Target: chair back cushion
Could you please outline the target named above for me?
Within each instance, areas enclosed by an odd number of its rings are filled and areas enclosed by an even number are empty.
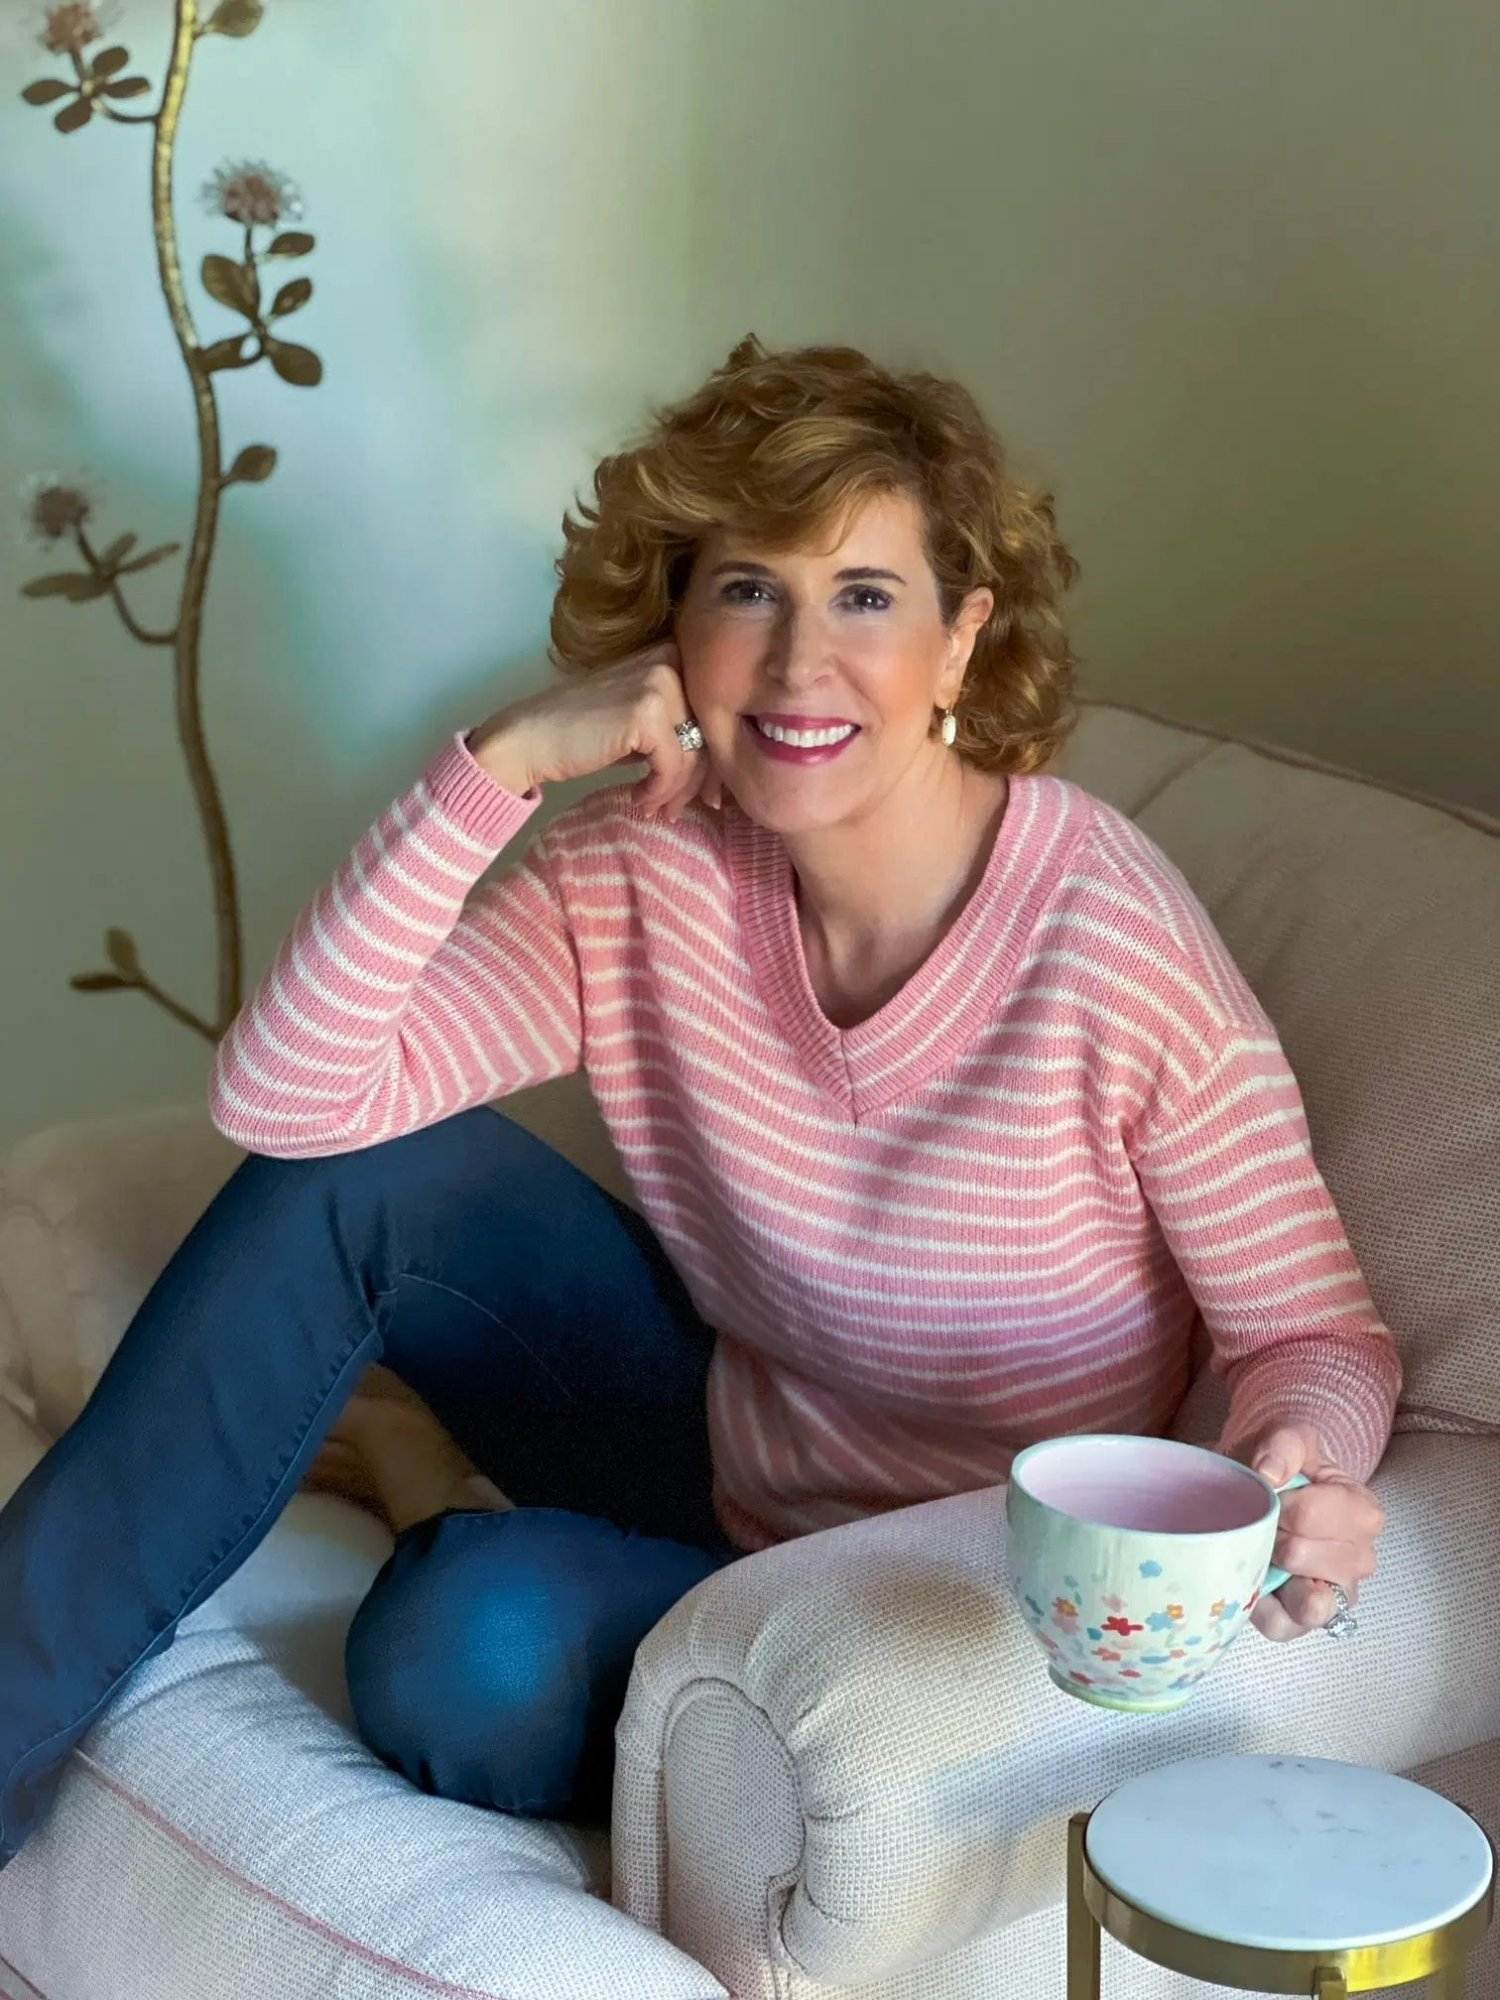
[[[1407,1376],[1399,1428],[1500,1429],[1500,821],[1394,790],[1307,758],[1178,726],[1113,704],[1088,704],[1056,770],[1128,813],[1176,865],[1207,910],[1277,1029],[1303,1093],[1315,1153],[1378,1306],[1401,1348]]]

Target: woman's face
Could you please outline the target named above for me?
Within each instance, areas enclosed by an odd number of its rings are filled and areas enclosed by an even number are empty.
[[[674,625],[688,701],[725,788],[751,817],[783,833],[801,832],[864,816],[902,782],[938,772],[951,753],[932,732],[935,709],[955,703],[976,635],[995,604],[988,588],[969,593],[951,629],[942,622],[936,584],[922,548],[920,506],[905,493],[874,495],[854,515],[841,545],[828,554],[760,552],[717,531],[701,545]],[[834,740],[816,745],[803,740],[809,732],[831,732]]]

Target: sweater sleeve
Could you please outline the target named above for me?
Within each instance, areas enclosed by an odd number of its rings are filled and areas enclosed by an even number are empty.
[[[1150,1109],[1133,1137],[1132,1157],[1142,1188],[1214,1342],[1214,1368],[1228,1380],[1231,1401],[1219,1448],[1232,1451],[1280,1421],[1313,1425],[1330,1460],[1361,1481],[1374,1471],[1389,1439],[1402,1373],[1394,1341],[1379,1317],[1313,1153],[1301,1091],[1275,1035],[1231,1030],[1192,1086]]]
[[[540,793],[513,794],[482,769],[457,733],[413,786],[391,804],[301,913],[258,987],[219,1044],[210,1085],[210,1112],[217,1129],[249,1151],[281,1157],[311,1157],[355,1150],[433,1123],[473,1105],[575,1070],[581,1058],[582,1017],[577,957],[545,854],[545,837],[499,880],[476,886],[479,878],[540,805]]]

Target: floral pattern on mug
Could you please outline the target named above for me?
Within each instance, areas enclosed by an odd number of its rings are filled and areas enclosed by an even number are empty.
[[[1092,1600],[1073,1575],[1060,1579],[1060,1588],[1037,1588],[1030,1580],[1018,1593],[1025,1617],[1051,1658],[1054,1673],[1096,1693],[1114,1690],[1122,1700],[1143,1705],[1191,1690],[1238,1634],[1260,1594],[1258,1588],[1237,1596],[1220,1596],[1195,1611],[1181,1582],[1166,1577],[1161,1563],[1141,1563],[1142,1590],[1132,1601],[1104,1591]]]

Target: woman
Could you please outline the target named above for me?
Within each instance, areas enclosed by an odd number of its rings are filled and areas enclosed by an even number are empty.
[[[0,1851],[14,1853],[45,1806],[66,1752],[127,1676],[254,1547],[302,1476],[364,1367],[383,1359],[518,1507],[449,1509],[406,1526],[349,1631],[348,1678],[362,1734],[419,1786],[518,1813],[597,1815],[607,1810],[614,1724],[636,1643],[684,1590],[740,1554],[885,1509],[1001,1482],[1018,1447],[1060,1431],[1164,1429],[1182,1398],[1200,1317],[1231,1392],[1221,1448],[1307,1489],[1288,1500],[1276,1558],[1295,1578],[1255,1616],[1273,1639],[1325,1625],[1372,1572],[1381,1510],[1364,1486],[1388,1440],[1400,1371],[1312,1156],[1300,1097],[1272,1027],[1183,878],[1127,818],[1042,768],[1067,733],[1071,664],[1057,603],[1074,570],[1046,497],[1018,485],[972,397],[923,373],[898,378],[844,347],[767,354],[753,338],[631,450],[605,460],[560,561],[552,657],[568,678],[448,741],[310,904],[217,1055],[213,1118],[250,1152],[145,1300],[84,1411],[0,1515],[0,1600],[21,1609],[0,1639]],[[640,1197],[642,1218],[485,1104],[582,1065]],[[640,758],[648,775],[570,806],[499,881],[479,880],[554,784]]]

